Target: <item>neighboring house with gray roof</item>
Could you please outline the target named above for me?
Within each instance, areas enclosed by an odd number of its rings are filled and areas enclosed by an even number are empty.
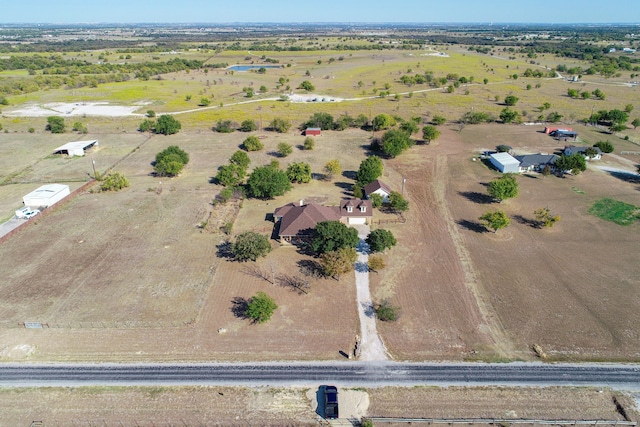
[[[275,209],[273,216],[278,230],[277,235],[282,243],[287,243],[298,244],[306,241],[312,236],[313,230],[318,223],[324,221],[340,221],[346,224],[362,224],[369,223],[372,217],[372,206],[371,201],[367,200],[353,199],[346,199],[341,201],[339,206],[325,206],[314,203],[305,204],[303,200],[298,203],[291,203]]]
[[[363,187],[364,193],[366,198],[369,199],[371,194],[376,194],[380,195],[383,199],[383,203],[389,203],[389,196],[392,191],[390,187],[381,181],[377,179]]]
[[[568,156],[574,154],[579,153],[583,155],[587,160],[600,160],[602,157],[602,152],[599,147],[574,146],[565,146],[563,153]],[[590,148],[597,150],[597,154],[591,157],[586,155],[586,150]]]
[[[514,158],[520,162],[519,167],[519,172],[529,172],[531,171],[542,172],[548,165],[552,170],[555,166],[555,162],[558,158],[558,156],[554,154],[530,154],[526,155],[519,155]]]

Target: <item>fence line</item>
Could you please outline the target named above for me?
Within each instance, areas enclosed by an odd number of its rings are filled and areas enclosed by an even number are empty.
[[[621,151],[620,155],[640,155],[640,151]]]
[[[402,418],[380,417],[366,417],[374,423],[416,423],[439,424],[529,424],[552,425],[574,426],[581,425],[590,425],[594,426],[599,425],[628,426],[637,426],[637,422],[630,421],[610,420],[550,420],[528,419],[504,419],[482,418],[439,419],[431,418]]]
[[[0,329],[13,329],[17,328],[40,329],[160,329],[175,328],[194,327],[196,323],[195,319],[180,321],[106,321],[80,322],[76,321],[62,322],[37,322],[33,321],[25,322],[0,322]]]

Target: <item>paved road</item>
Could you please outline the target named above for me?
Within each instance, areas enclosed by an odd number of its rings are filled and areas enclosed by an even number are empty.
[[[274,386],[307,385],[330,383],[342,386],[423,385],[489,385],[512,386],[587,386],[608,387],[621,390],[640,391],[640,365],[575,365],[563,364],[553,365],[529,363],[488,364],[367,362],[296,362],[290,363],[220,364],[0,364],[0,387],[106,385],[269,385]]]

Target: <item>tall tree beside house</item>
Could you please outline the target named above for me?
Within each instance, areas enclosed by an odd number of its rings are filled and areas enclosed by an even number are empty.
[[[495,199],[501,203],[505,199],[518,197],[519,191],[519,186],[517,180],[513,174],[507,173],[500,177],[493,180],[489,183],[488,189],[488,193]]]
[[[382,252],[396,245],[397,241],[393,234],[389,231],[384,229],[376,229],[369,234],[366,239],[366,243],[369,245],[371,252]]]
[[[490,211],[479,217],[479,219],[484,225],[495,233],[500,229],[507,227],[510,223],[510,219],[505,212],[500,210]]]
[[[385,132],[382,138],[382,151],[388,156],[394,158],[416,143],[411,139],[409,134],[402,130],[395,129]]]
[[[409,207],[409,201],[404,198],[402,194],[396,191],[392,191],[389,196],[389,203],[392,209],[397,212],[404,212],[408,211]]]
[[[556,169],[564,176],[565,173],[569,172],[574,175],[577,175],[581,172],[585,171],[587,167],[585,158],[581,153],[575,153],[570,155],[562,155],[557,158],[555,164]]]
[[[265,257],[272,249],[271,245],[267,236],[255,232],[247,231],[237,236],[236,241],[232,246],[232,252],[236,260],[241,261],[255,261],[260,257]]]
[[[378,156],[370,156],[361,162],[359,169],[357,173],[357,184],[362,187],[363,187],[376,179],[381,176],[384,170],[383,166],[382,161]]]
[[[345,247],[337,250],[323,253],[320,257],[320,262],[323,268],[323,271],[326,276],[334,278],[339,281],[341,275],[353,271],[355,263],[357,259],[357,254],[355,249],[350,247]]]
[[[326,252],[335,251],[342,248],[354,248],[358,245],[359,241],[358,233],[356,229],[349,227],[345,224],[339,221],[320,221],[313,230],[311,245],[313,252],[319,255]]]

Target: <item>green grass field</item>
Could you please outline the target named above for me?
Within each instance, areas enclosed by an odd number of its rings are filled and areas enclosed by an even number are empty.
[[[607,221],[613,222],[617,224],[626,226],[634,223],[635,221],[640,220],[640,208],[631,204],[607,198],[603,198],[594,203],[592,207],[590,208],[589,213]]]

